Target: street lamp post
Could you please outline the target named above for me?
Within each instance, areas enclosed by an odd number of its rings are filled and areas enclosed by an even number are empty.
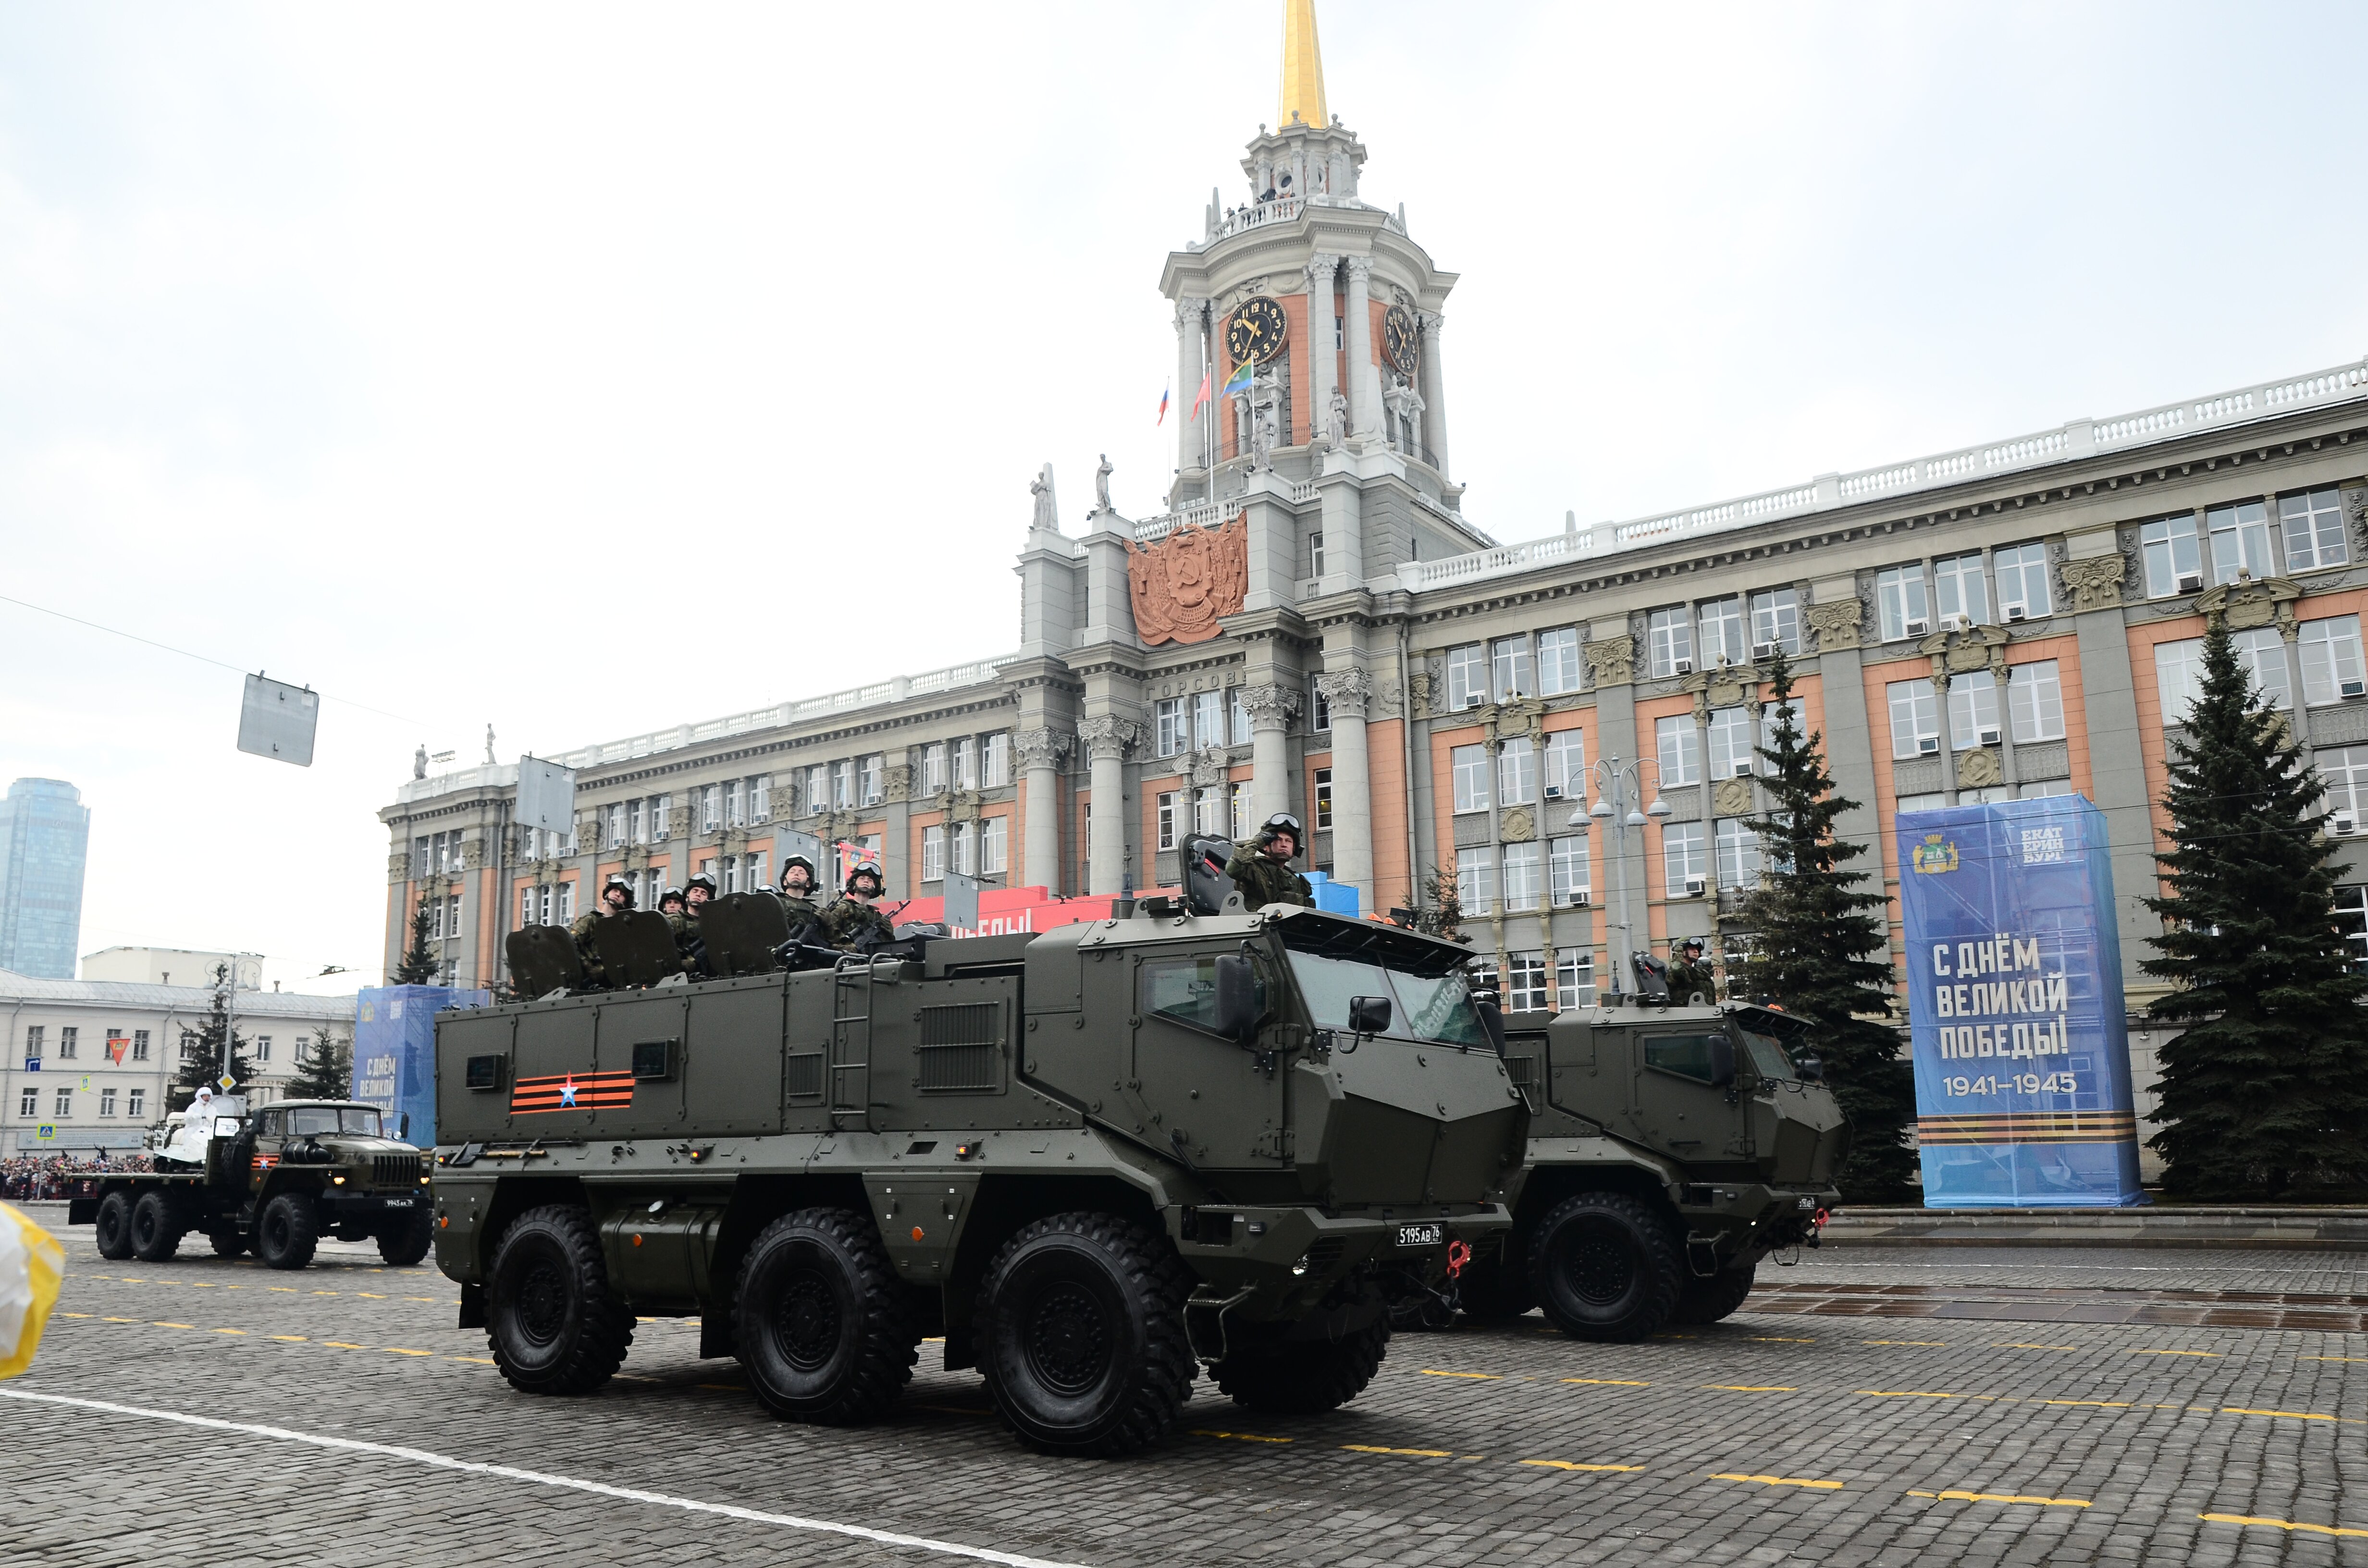
[[[1641,758],[1627,761],[1612,756],[1600,759],[1590,770],[1597,785],[1597,798],[1592,807],[1573,813],[1568,825],[1583,832],[1589,817],[1608,823],[1611,832],[1621,947],[1608,955],[1611,961],[1611,992],[1615,1003],[1627,992],[1622,979],[1634,950],[1625,867],[1625,830],[1643,827],[1647,818],[1663,819],[1671,810],[1660,794],[1657,761]],[[1640,809],[1637,802],[1643,792],[1642,769],[1652,768],[1655,789],[1650,801]]]

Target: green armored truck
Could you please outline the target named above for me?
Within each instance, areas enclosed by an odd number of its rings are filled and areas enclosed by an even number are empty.
[[[1804,1021],[1767,1006],[1668,1005],[1653,966],[1640,966],[1645,988],[1614,1006],[1507,1016],[1508,1063],[1531,1107],[1525,1177],[1515,1203],[1515,1229],[1502,1253],[1480,1259],[1463,1279],[1462,1309],[1477,1318],[1514,1316],[1536,1307],[1568,1335],[1599,1341],[1639,1341],[1668,1324],[1707,1324],[1734,1312],[1751,1290],[1758,1263],[1775,1250],[1816,1241],[1817,1227],[1839,1197],[1835,1182],[1848,1151],[1849,1129],[1820,1070]]]
[[[1394,1302],[1449,1292],[1467,1259],[1501,1243],[1529,1113],[1500,1057],[1496,1017],[1466,988],[1461,946],[1282,904],[1252,912],[1199,884],[1186,897],[1146,899],[1127,915],[1030,935],[902,940],[862,956],[771,944],[787,927],[765,893],[716,899],[700,917],[711,980],[668,972],[657,926],[641,960],[631,914],[598,928],[605,992],[559,986],[531,1001],[438,1017],[437,1262],[461,1288],[461,1326],[484,1326],[501,1374],[521,1392],[567,1395],[597,1388],[621,1365],[637,1315],[700,1318],[700,1354],[737,1357],[762,1406],[787,1419],[855,1425],[896,1400],[925,1335],[943,1335],[949,1369],[976,1368],[1008,1426],[1042,1452],[1109,1455],[1143,1448],[1167,1431],[1201,1369],[1238,1403],[1259,1411],[1320,1412],[1354,1397],[1382,1362]],[[566,971],[548,969],[515,942],[512,967],[543,979]]]

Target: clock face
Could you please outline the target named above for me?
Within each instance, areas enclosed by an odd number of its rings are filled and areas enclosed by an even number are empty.
[[[1287,336],[1287,319],[1281,306],[1270,297],[1259,296],[1247,301],[1231,316],[1226,328],[1226,346],[1234,363],[1264,362],[1281,353]]]
[[[1383,328],[1384,352],[1392,366],[1403,374],[1411,377],[1415,374],[1418,361],[1418,344],[1417,325],[1414,315],[1403,306],[1392,305],[1384,314]]]

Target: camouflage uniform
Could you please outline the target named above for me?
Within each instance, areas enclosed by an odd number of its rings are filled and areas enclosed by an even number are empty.
[[[1667,982],[1671,1002],[1678,1005],[1688,1005],[1693,994],[1700,994],[1705,1005],[1714,1005],[1718,999],[1712,970],[1707,963],[1695,964],[1681,958],[1672,959],[1668,968]]]
[[[792,938],[810,926],[818,926],[823,920],[824,911],[812,898],[782,892],[776,894],[783,905],[789,931]]]
[[[1274,903],[1315,908],[1311,884],[1287,862],[1277,862],[1263,853],[1264,841],[1258,837],[1239,842],[1224,869],[1251,910]]]
[[[666,916],[680,955],[683,973],[700,977],[706,973],[705,952],[695,906],[687,906],[683,915]]]
[[[894,939],[894,926],[886,915],[878,909],[844,894],[822,913],[820,918],[824,938],[829,945],[848,952],[857,952]]]
[[[593,909],[576,917],[569,928],[587,986],[598,987],[606,984],[605,971],[598,959],[594,940],[594,930],[598,922],[609,916],[604,906]]]

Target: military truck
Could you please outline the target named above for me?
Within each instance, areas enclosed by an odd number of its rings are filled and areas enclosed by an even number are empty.
[[[1509,1317],[1538,1308],[1567,1335],[1592,1341],[1640,1341],[1669,1324],[1708,1324],[1734,1312],[1752,1290],[1757,1264],[1777,1249],[1816,1243],[1819,1226],[1840,1197],[1835,1183],[1849,1147],[1849,1130],[1815,1056],[1812,1032],[1804,1020],[1768,1006],[1670,1005],[1654,960],[1638,965],[1639,988],[1612,1006],[1507,1016],[1508,1062],[1533,1112],[1513,1233],[1501,1253],[1479,1259],[1463,1280],[1461,1308],[1474,1318]]]
[[[461,1287],[461,1326],[484,1326],[500,1375],[526,1393],[579,1394],[602,1385],[626,1357],[637,1316],[700,1318],[700,1355],[738,1358],[761,1407],[787,1419],[851,1426],[881,1415],[909,1379],[924,1335],[943,1335],[946,1367],[978,1369],[996,1407],[1022,1442],[1049,1454],[1120,1455],[1159,1440],[1202,1369],[1237,1403],[1259,1411],[1321,1412],[1355,1397],[1383,1359],[1393,1301],[1447,1290],[1466,1258],[1500,1242],[1528,1114],[1463,973],[1468,949],[1409,932],[1285,905],[1253,911],[1199,889],[1042,934],[902,941],[871,955],[776,951],[781,918],[763,893],[713,900],[700,916],[711,981],[682,976],[665,926],[615,915],[598,927],[602,973],[628,987],[578,994],[564,984],[528,1002],[438,1015],[435,1217],[438,1265]],[[563,970],[537,969],[531,938],[510,949],[527,992]]]
[[[201,1139],[166,1141],[163,1124],[150,1136],[156,1169],[77,1176],[70,1186],[69,1224],[95,1223],[100,1256],[112,1260],[169,1261],[188,1232],[203,1232],[219,1256],[233,1256],[250,1251],[273,1269],[301,1269],[311,1263],[322,1234],[355,1242],[375,1239],[383,1261],[399,1267],[418,1263],[431,1248],[427,1166],[423,1152],[383,1132],[380,1108],[352,1101],[285,1100],[249,1110],[241,1096],[216,1099],[211,1127]]]

